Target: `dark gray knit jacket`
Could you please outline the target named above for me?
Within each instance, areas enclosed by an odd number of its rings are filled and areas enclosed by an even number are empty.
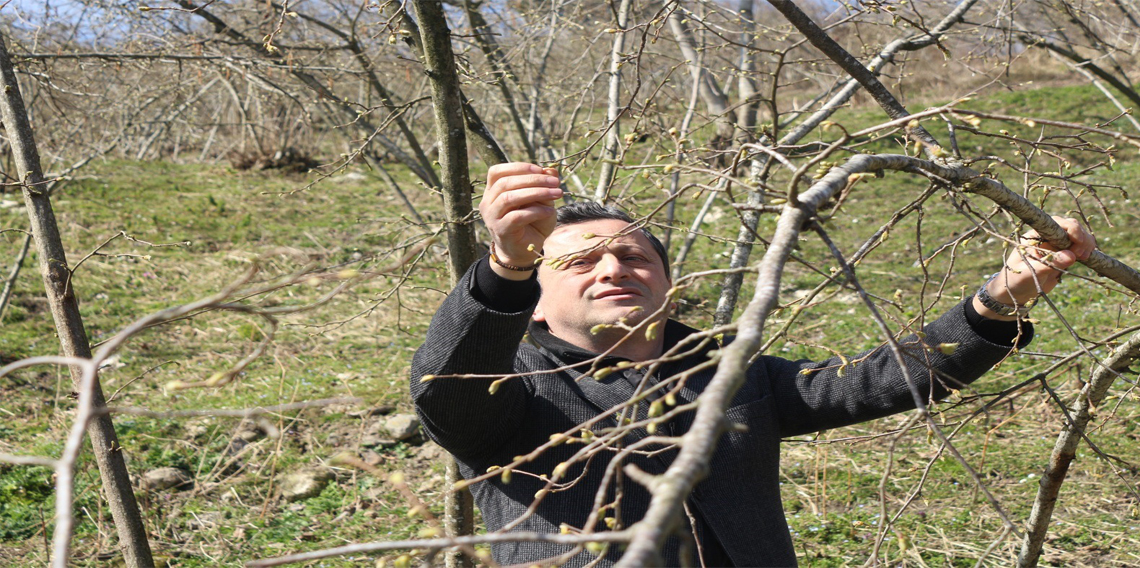
[[[411,367],[411,393],[428,435],[458,458],[462,474],[468,478],[487,472],[489,467],[503,465],[549,441],[551,434],[565,432],[630,398],[641,375],[616,372],[600,380],[577,380],[579,371],[537,374],[589,356],[563,348],[522,343],[538,294],[526,309],[511,313],[493,311],[473,295],[473,267],[439,308]],[[838,427],[912,409],[914,401],[889,350],[883,348],[849,359],[861,361],[839,376],[840,361],[791,361],[763,355],[748,370],[747,379],[725,414],[733,422],[747,426],[747,431],[732,431],[719,440],[708,474],[687,502],[698,523],[690,529],[736,566],[795,566],[796,556],[783,512],[779,484],[780,439]],[[916,337],[907,338],[908,368],[920,391],[939,399],[947,393],[944,387],[971,383],[1009,353],[1011,349],[982,339],[967,322],[962,303],[924,328],[926,344],[958,343],[952,355],[918,347]],[[582,477],[572,488],[547,494],[533,513],[511,530],[554,533],[564,523],[581,530],[586,521],[611,454],[604,453],[567,471],[563,479]],[[488,531],[497,531],[526,513],[545,481],[517,472],[506,485],[497,476],[471,486]],[[568,546],[521,542],[492,546],[494,559],[502,565],[531,564],[568,552]],[[650,495],[634,482],[621,484],[620,526],[629,526],[643,517]],[[582,446],[566,444],[554,447],[520,470],[547,475]],[[489,379],[442,379],[420,382],[425,374],[522,374],[501,384],[495,394],[488,393]],[[637,456],[630,461],[651,474],[663,473],[677,453],[673,450],[651,456]],[[710,381],[712,369],[689,377],[677,403],[691,402]],[[671,320],[664,329],[667,349],[693,330]],[[690,427],[693,413],[686,413],[657,432],[680,436]],[[700,354],[661,370],[663,378],[708,359]],[[682,564],[676,538],[662,551],[667,565]],[[564,565],[581,566],[597,558],[583,551]],[[610,550],[599,565],[608,566],[620,558],[620,550]],[[613,420],[605,420],[594,429],[614,426]],[[549,343],[552,335],[532,334]]]

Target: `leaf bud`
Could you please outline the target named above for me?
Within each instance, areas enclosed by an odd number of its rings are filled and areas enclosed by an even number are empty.
[[[648,417],[653,418],[660,417],[663,413],[663,405],[661,400],[652,402],[648,410]]]
[[[658,334],[658,329],[660,326],[660,322],[653,322],[646,328],[645,334],[646,340],[652,341],[656,339]]]

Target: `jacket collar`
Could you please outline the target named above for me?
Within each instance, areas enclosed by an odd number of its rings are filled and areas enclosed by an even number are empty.
[[[544,323],[531,320],[528,331],[533,343],[549,352],[563,362],[570,364],[575,364],[595,358],[598,354],[572,344],[554,335]],[[666,323],[664,329],[664,350],[666,351],[697,330],[670,318]],[[599,367],[612,365],[627,359],[614,356],[604,357],[598,364]]]

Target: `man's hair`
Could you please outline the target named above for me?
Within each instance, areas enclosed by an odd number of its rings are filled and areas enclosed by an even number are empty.
[[[604,206],[592,201],[582,200],[563,205],[557,209],[557,222],[559,226],[576,224],[591,221],[609,219],[624,221],[631,224],[635,222],[626,212],[612,205]],[[670,264],[667,251],[662,242],[645,227],[640,229],[642,233],[649,241],[663,262],[666,275],[670,274]]]

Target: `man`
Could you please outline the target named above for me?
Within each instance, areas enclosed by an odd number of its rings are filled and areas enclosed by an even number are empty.
[[[561,433],[576,434],[585,422],[594,433],[619,425],[610,409],[629,401],[639,389],[688,370],[686,381],[654,391],[649,400],[667,390],[676,406],[693,401],[712,377],[714,369],[693,370],[708,360],[710,346],[683,359],[663,364],[654,377],[628,362],[652,361],[696,331],[670,319],[661,332],[629,334],[624,330],[649,318],[665,319],[670,283],[666,251],[648,231],[631,228],[631,219],[619,210],[578,202],[556,211],[552,203],[561,196],[557,171],[516,163],[491,167],[480,211],[493,239],[490,255],[472,267],[438,310],[411,367],[411,392],[429,435],[456,456],[465,479],[479,476],[527,455]],[[696,539],[671,539],[662,554],[667,565],[681,564],[684,542],[695,542],[698,562],[706,566],[791,566],[797,563],[779,495],[779,439],[872,419],[913,408],[913,397],[888,349],[878,349],[840,374],[838,361],[809,362],[762,356],[748,369],[746,382],[727,411],[727,418],[748,428],[726,434],[717,446],[708,474],[688,500],[685,531]],[[1033,335],[1030,324],[1015,321],[1040,288],[1047,292],[1057,284],[1062,270],[1092,252],[1096,242],[1073,219],[1057,219],[1073,239],[1072,249],[1052,253],[1048,261],[1035,258],[1045,246],[1010,256],[1006,267],[974,296],[924,328],[925,345],[958,344],[951,354],[923,348],[915,337],[908,338],[909,372],[920,390],[937,400],[948,390],[973,381]],[[590,458],[565,465],[583,444],[553,445],[507,475],[490,477],[471,486],[488,529],[546,533],[628,527],[642,518],[651,496],[639,484],[605,473],[618,448],[597,448]],[[523,541],[492,546],[495,561],[505,565],[560,562],[567,566],[610,565],[621,557],[617,547],[589,552],[549,543]],[[628,462],[651,474],[663,474],[677,450],[658,447],[654,451],[628,455]],[[681,436],[688,430],[694,413],[685,411],[657,428],[658,435]],[[579,380],[591,367],[619,369],[603,377]],[[624,438],[630,444],[650,434],[640,428]],[[540,251],[544,258],[561,260],[535,268]],[[647,419],[645,402],[631,419]],[[440,375],[478,375],[474,378],[431,378]],[[520,343],[529,329],[531,343]]]

